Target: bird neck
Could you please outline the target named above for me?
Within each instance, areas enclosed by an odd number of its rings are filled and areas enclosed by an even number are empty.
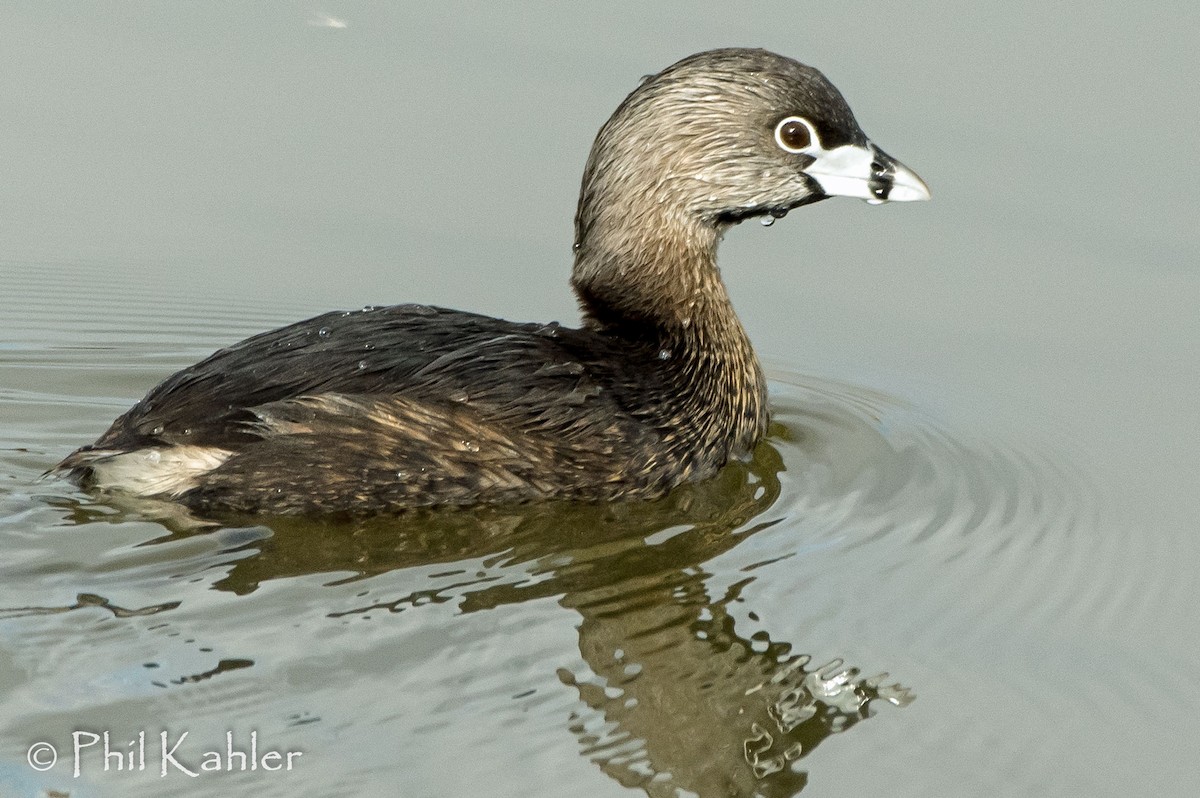
[[[697,327],[740,328],[720,276],[716,260],[719,235],[715,227],[664,208],[618,209],[610,205],[605,212],[590,218],[583,209],[578,227],[572,282],[587,326],[610,331],[631,330],[657,332],[673,338]]]
[[[660,213],[657,218],[641,217],[636,225],[592,226],[578,243],[572,284],[578,298],[586,327],[615,337],[628,338],[643,346],[650,344],[671,375],[674,414],[699,437],[722,443],[733,455],[744,455],[766,431],[766,381],[749,339],[732,306],[716,262],[718,228],[697,222],[689,225]]]

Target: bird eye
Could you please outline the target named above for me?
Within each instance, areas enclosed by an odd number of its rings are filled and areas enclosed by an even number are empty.
[[[810,147],[818,138],[812,125],[806,120],[800,117],[790,116],[779,122],[775,129],[775,138],[778,145],[786,151],[796,153],[800,152]]]

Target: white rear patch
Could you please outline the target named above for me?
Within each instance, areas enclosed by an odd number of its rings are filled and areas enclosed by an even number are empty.
[[[220,448],[196,446],[172,446],[150,448],[108,455],[101,454],[89,463],[96,487],[106,490],[114,490],[141,497],[162,496],[176,497],[197,486],[199,477],[223,464],[234,453]]]

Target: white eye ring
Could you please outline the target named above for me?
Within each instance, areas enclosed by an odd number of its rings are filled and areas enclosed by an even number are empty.
[[[780,148],[789,153],[802,153],[812,150],[821,150],[819,137],[813,125],[807,120],[798,116],[789,116],[780,121],[776,126],[774,132],[775,141]],[[806,127],[809,137],[809,142],[801,147],[794,147],[785,142],[783,136],[784,129],[793,123],[798,123]]]

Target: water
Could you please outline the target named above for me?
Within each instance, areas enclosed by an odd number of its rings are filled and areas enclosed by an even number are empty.
[[[887,654],[868,639],[854,646],[862,663],[842,664],[843,651],[824,637],[849,619],[841,605],[858,584],[942,584],[908,607],[923,616],[956,592],[944,565],[1071,532],[1086,506],[1067,477],[1044,464],[954,440],[914,409],[863,389],[786,373],[774,374],[775,427],[750,464],[730,466],[716,481],[647,505],[431,513],[343,525],[298,520],[207,531],[141,507],[123,510],[37,477],[80,426],[101,426],[123,402],[103,396],[44,396],[20,387],[52,369],[69,385],[87,386],[99,356],[121,384],[142,380],[139,361],[169,358],[182,341],[150,330],[122,346],[99,343],[112,332],[80,323],[70,341],[51,346],[35,312],[15,311],[28,336],[6,352],[3,400],[42,449],[4,445],[5,474],[14,487],[4,497],[3,626],[16,682],[6,696],[4,739],[63,741],[79,728],[106,731],[127,746],[150,723],[206,741],[197,751],[219,749],[227,725],[240,740],[255,732],[273,745],[303,751],[305,787],[317,795],[358,784],[359,793],[402,770],[430,795],[447,788],[435,750],[460,748],[486,728],[500,740],[472,742],[475,757],[501,769],[522,735],[557,748],[571,745],[617,783],[711,794],[733,784],[740,794],[790,794],[805,783],[805,761],[823,741],[887,710],[887,721],[913,698],[888,675]],[[127,306],[109,322],[117,327],[151,326],[152,308],[127,293]],[[161,782],[137,773],[95,782],[119,784],[123,795],[160,793]],[[183,363],[241,330],[193,335],[177,358]],[[180,328],[195,330],[219,308],[195,304],[172,313]],[[254,773],[238,789],[291,791],[295,785]],[[32,296],[48,290],[31,269],[9,264]],[[778,639],[771,628],[799,620],[809,631]],[[81,772],[103,775],[101,756],[84,751]],[[900,558],[924,562],[925,577],[895,567]],[[804,590],[801,601],[771,594],[782,585]],[[83,286],[96,273],[79,268],[70,283]],[[93,284],[85,294],[93,302],[106,292]],[[985,542],[976,535],[1007,531]]]
[[[0,795],[480,795],[1194,795],[1200,715],[1195,673],[1200,455],[1200,252],[1189,191],[1199,175],[1188,157],[1137,157],[1132,151],[1181,152],[1196,123],[1193,7],[1156,12],[1007,6],[961,19],[920,3],[864,39],[862,10],[822,11],[776,3],[747,14],[648,9],[406,12],[386,4],[324,7],[126,6],[103,17],[59,13],[49,4],[0,11],[9,39],[0,58],[0,94],[9,105],[0,204],[0,754]],[[650,505],[434,513],[343,526],[303,520],[203,528],[161,506],[114,506],[38,475],[77,445],[91,440],[160,378],[241,337],[335,307],[418,300],[522,319],[575,319],[566,284],[574,190],[593,132],[639,76],[702,48],[751,41],[820,65],[846,94],[869,135],[928,180],[936,200],[913,207],[828,201],[766,229],[745,224],[722,244],[723,275],[771,374],[773,432],[751,461]],[[291,770],[159,775],[162,732],[189,768],[234,752],[298,752]],[[140,765],[138,732],[146,732],[146,771],[105,770],[101,742],[82,750],[80,779],[71,777],[71,733],[110,733],[111,763]],[[41,773],[26,761],[36,742],[56,745],[60,762]]]

